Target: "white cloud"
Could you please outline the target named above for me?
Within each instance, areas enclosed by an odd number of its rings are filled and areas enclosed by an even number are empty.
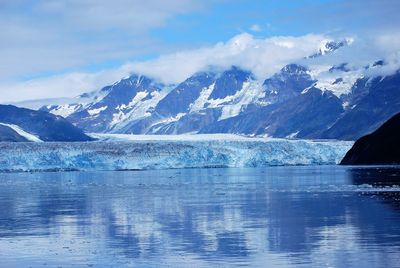
[[[209,11],[210,6],[215,3],[226,2],[226,0],[171,0],[167,1],[153,0],[60,0],[56,1],[40,0],[31,1],[17,0],[10,1],[0,0],[0,31],[1,35],[0,50],[0,101],[70,96],[96,89],[111,83],[132,71],[143,73],[169,83],[181,81],[197,71],[204,69],[210,65],[225,67],[236,65],[253,71],[258,77],[263,78],[273,73],[287,63],[300,59],[315,51],[325,36],[313,34],[297,37],[276,37],[264,39],[258,39],[248,34],[241,34],[228,41],[196,49],[170,53],[179,49],[176,44],[168,45],[155,38],[150,36],[150,31],[167,25],[170,19],[182,14],[201,11]],[[345,24],[354,19],[359,25],[360,17],[380,18],[368,20],[366,28],[370,31],[371,23],[380,29],[396,29],[399,20],[394,20],[399,4],[398,0],[385,0],[384,3],[368,0],[368,4],[361,5],[362,0],[354,0],[333,5],[341,11],[353,10],[338,19],[334,12],[329,8],[314,10],[308,8],[290,11],[302,14],[300,18],[313,22],[304,26],[316,25],[321,20],[337,20]],[[397,68],[399,60],[400,35],[396,32],[383,34],[378,32],[366,40],[360,40],[355,47],[331,58],[327,57],[330,62],[350,61],[354,64],[363,64],[371,60],[385,58],[389,64],[385,73],[391,72]],[[110,62],[123,62],[127,59],[155,52],[164,56],[154,60],[129,63],[117,68],[94,72],[67,72],[67,70],[78,70],[87,66],[98,66]],[[268,24],[260,22],[249,27],[250,32],[273,32],[277,29]],[[59,75],[21,82],[22,78],[50,72]],[[287,15],[296,23],[300,21],[299,17]],[[272,21],[273,25],[279,27],[279,21]]]
[[[253,24],[250,28],[251,31],[256,32],[261,32],[262,30],[261,26],[257,24]]]
[[[166,25],[169,20],[179,15],[205,9],[209,4],[221,0],[171,0],[167,1],[151,0],[115,0],[111,1],[99,0],[66,0],[50,1],[46,0],[30,1],[15,0],[11,1],[0,2],[0,31],[1,35],[0,50],[0,81],[5,81],[49,71],[56,73],[114,60],[123,60],[148,53],[165,53],[169,48],[148,34],[152,29]]]
[[[371,35],[357,36],[353,36],[353,42],[350,46],[342,48],[335,53],[326,55],[326,56],[316,59],[312,59],[314,65],[336,65],[344,63],[348,63],[348,67],[355,69],[362,69],[367,66],[372,64],[377,61],[382,60],[385,62],[385,66],[374,68],[370,68],[364,71],[364,76],[391,75],[400,69],[400,32],[395,32],[375,32]],[[309,60],[303,60],[302,63],[307,64],[311,61]]]
[[[162,56],[154,60],[128,63],[118,68],[91,73],[72,73],[36,79],[30,81],[13,84],[6,84],[0,85],[0,91],[3,92],[1,100],[5,102],[28,99],[60,97],[71,97],[81,93],[97,89],[111,83],[132,72],[143,74],[157,79],[165,83],[179,83],[194,73],[205,69],[210,66],[225,68],[235,65],[252,71],[262,79],[273,73],[286,64],[316,52],[320,45],[327,37],[320,35],[308,35],[300,37],[277,37],[262,39],[258,39],[247,33],[243,33],[224,43],[220,42],[213,46],[183,51]]]
[[[242,33],[225,42],[221,42],[214,45],[190,50],[186,50],[161,56],[153,60],[132,62],[125,64],[120,67],[91,73],[73,73],[37,79],[21,83],[0,85],[1,101],[6,102],[29,99],[73,97],[81,93],[99,89],[116,81],[134,72],[155,78],[165,83],[177,83],[184,80],[196,72],[205,70],[211,66],[223,69],[235,65],[251,71],[260,79],[265,79],[279,70],[286,64],[296,62],[307,64],[311,61],[303,58],[317,52],[324,43],[332,39],[328,36],[312,34],[298,37],[283,37],[257,38],[247,33]],[[313,59],[313,64],[334,65],[346,62],[351,66],[359,68],[380,59],[385,60],[388,64],[383,68],[378,68],[367,70],[366,75],[390,74],[399,69],[400,63],[400,53],[398,49],[400,42],[400,34],[390,33],[368,38],[354,37],[354,43],[349,47],[340,49],[339,53],[335,53],[319,58]]]
[[[132,31],[145,31],[151,28],[162,25],[170,18],[178,14],[183,14],[197,9],[204,8],[206,1],[182,0],[171,0],[167,1],[151,0],[141,1],[143,0],[116,0],[110,1],[88,0],[60,0],[56,1],[41,1],[35,6],[35,10],[41,14],[47,14],[59,16],[63,20],[69,24],[94,30],[122,29]]]
[[[121,68],[107,70],[91,73],[71,73],[36,79],[23,82],[0,85],[1,98],[1,102],[5,103],[16,102],[26,100],[42,99],[66,97],[74,97],[82,93],[89,92],[103,87],[106,85],[112,84],[131,73],[131,66],[128,64],[120,67]]]
[[[234,64],[248,70],[252,70],[257,77],[264,78],[277,71],[285,65],[317,52],[322,43],[328,39],[322,35],[307,35],[299,37],[275,37],[263,39],[258,39],[247,33],[243,33],[234,37],[226,43],[219,43],[213,46],[180,52],[163,56],[155,60],[132,63],[133,70],[151,76],[158,78],[167,83],[173,83],[181,81],[198,71],[203,70],[210,66],[215,66],[223,68],[228,68]]]

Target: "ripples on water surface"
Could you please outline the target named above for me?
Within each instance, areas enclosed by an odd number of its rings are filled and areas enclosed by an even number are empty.
[[[336,166],[320,167],[277,167],[258,169],[203,169],[158,171],[34,173],[0,174],[0,267],[214,267],[248,266],[256,267],[400,267],[400,206],[399,195],[400,173],[398,169],[336,167]]]

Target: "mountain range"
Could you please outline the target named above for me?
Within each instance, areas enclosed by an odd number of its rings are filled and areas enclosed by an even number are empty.
[[[355,140],[364,135],[371,132],[400,110],[400,71],[385,75],[365,75],[384,67],[386,63],[379,59],[365,66],[355,68],[349,61],[333,65],[321,64],[321,59],[351,44],[347,41],[335,42],[325,42],[318,53],[311,55],[304,60],[286,65],[278,72],[264,79],[256,78],[252,72],[235,66],[222,70],[214,67],[194,74],[180,83],[173,85],[166,85],[146,76],[134,74],[99,90],[78,96],[73,103],[43,106],[40,110],[63,116],[71,123],[87,132],[149,134],[218,133],[230,133],[252,135],[260,135],[283,138],[330,139]]]

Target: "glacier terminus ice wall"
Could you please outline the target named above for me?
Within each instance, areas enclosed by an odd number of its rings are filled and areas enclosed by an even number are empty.
[[[192,139],[179,138],[167,138],[158,136],[154,139],[133,137],[130,139],[104,137],[100,140],[95,142],[76,142],[72,143],[60,142],[36,143],[31,142],[21,143],[0,143],[0,172],[75,170],[133,170],[183,168],[240,167],[258,167],[280,165],[314,165],[337,164],[351,147],[352,142],[338,141],[318,141],[248,138],[236,138],[231,135],[226,138],[201,138],[197,137]]]

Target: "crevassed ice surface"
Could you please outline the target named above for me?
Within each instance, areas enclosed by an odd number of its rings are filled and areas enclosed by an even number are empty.
[[[203,169],[89,172],[3,173],[0,177],[0,267],[208,267],[336,267],[340,268],[365,267],[400,267],[400,203],[399,199],[400,171],[394,168],[360,168],[336,166],[293,166],[282,167],[223,169]]]
[[[185,139],[181,141],[171,138],[158,141],[154,140],[138,139],[134,141],[107,141],[72,143],[53,142],[49,143],[0,143],[0,171],[29,171],[52,170],[102,170],[149,169],[184,168],[219,167],[261,167],[275,165],[314,165],[337,164],[351,147],[352,142],[318,142],[299,140],[267,139],[235,138],[218,139],[214,137],[214,139],[204,140],[197,138],[192,140]]]

